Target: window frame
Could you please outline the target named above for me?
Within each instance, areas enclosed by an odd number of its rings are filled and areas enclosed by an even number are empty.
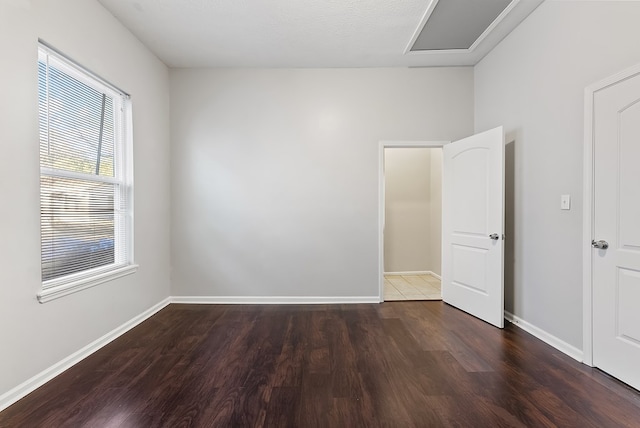
[[[37,295],[38,302],[42,303],[134,273],[138,267],[134,262],[134,218],[133,153],[132,108],[130,96],[126,93],[40,40],[38,44],[38,63],[43,62],[47,70],[51,64],[59,71],[80,82],[112,98],[115,109],[120,108],[122,112],[113,116],[116,123],[114,149],[114,177],[88,174],[49,167],[43,164],[42,158],[39,153],[40,179],[47,177],[77,179],[89,182],[114,184],[114,213],[119,204],[119,192],[124,192],[124,213],[121,218],[114,214],[114,263],[84,270],[48,280],[41,280],[41,287]],[[40,184],[40,248],[42,253],[44,243],[43,239],[42,202],[43,188]],[[47,133],[49,128],[49,114],[47,111],[46,121]],[[39,118],[38,127],[42,126]],[[41,270],[43,265],[41,256]]]

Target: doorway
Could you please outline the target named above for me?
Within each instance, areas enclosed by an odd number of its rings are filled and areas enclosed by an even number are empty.
[[[387,147],[440,147],[442,151],[442,203],[441,288],[443,301],[499,328],[504,327],[504,199],[505,195],[504,176],[504,164],[505,140],[503,127],[499,126],[453,142],[379,142],[379,300],[384,303],[384,272],[385,260],[384,247],[385,221],[384,152]]]
[[[441,300],[441,250],[442,142],[381,142],[381,203],[380,216],[382,228],[381,239],[381,301],[430,300]]]

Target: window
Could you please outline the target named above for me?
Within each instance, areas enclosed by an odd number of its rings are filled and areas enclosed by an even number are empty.
[[[38,59],[38,91],[39,113],[41,236],[42,291],[37,295],[42,302],[130,273],[135,269],[132,263],[132,185],[130,146],[131,122],[129,96],[72,62],[47,46],[40,44]]]

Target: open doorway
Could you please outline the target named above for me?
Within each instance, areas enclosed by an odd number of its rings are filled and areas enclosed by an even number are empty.
[[[381,174],[382,178],[381,195],[382,244],[381,249],[382,282],[381,300],[388,301],[419,300],[441,300],[441,276],[442,148],[442,142],[382,142],[381,147]]]
[[[384,252],[385,218],[384,153],[386,148],[397,147],[442,147],[442,236],[441,255],[442,297],[443,301],[500,328],[504,326],[504,204],[505,197],[504,170],[505,137],[504,128],[500,126],[453,142],[391,142],[383,141],[379,143],[379,301],[384,302],[384,276],[385,256]]]

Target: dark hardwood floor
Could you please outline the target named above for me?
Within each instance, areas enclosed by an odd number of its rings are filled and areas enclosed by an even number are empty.
[[[1,427],[447,427],[640,427],[640,393],[594,369],[582,365],[510,324],[501,331],[438,301],[354,305],[292,306],[239,306],[171,305],[1,413]]]

